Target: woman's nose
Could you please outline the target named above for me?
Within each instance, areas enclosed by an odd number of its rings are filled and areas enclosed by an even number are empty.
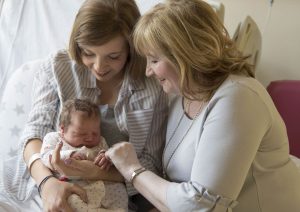
[[[104,65],[104,61],[100,58],[96,58],[96,60],[94,62],[94,69],[97,71],[101,71],[103,69]]]

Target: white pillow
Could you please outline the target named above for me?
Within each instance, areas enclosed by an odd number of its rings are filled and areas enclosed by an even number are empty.
[[[29,111],[31,107],[31,94],[34,74],[39,67],[41,62],[40,60],[36,60],[30,62],[23,65],[14,72],[9,79],[3,92],[3,95],[0,104],[0,160],[3,158],[7,158],[8,155],[15,155],[17,151],[18,141],[22,133]]]

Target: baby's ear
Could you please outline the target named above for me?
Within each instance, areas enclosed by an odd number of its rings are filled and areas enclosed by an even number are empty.
[[[65,131],[65,129],[63,125],[60,125],[59,130],[60,128],[60,133],[64,133]]]

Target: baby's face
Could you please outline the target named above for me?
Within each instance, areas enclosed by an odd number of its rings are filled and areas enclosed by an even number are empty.
[[[63,130],[63,136],[67,143],[74,147],[80,147],[85,146],[89,148],[96,146],[100,143],[100,135],[101,137],[100,128],[100,118],[95,116],[91,117],[87,117],[84,113],[85,112],[78,111],[74,111],[76,112],[72,112],[71,119],[71,123],[67,128]]]

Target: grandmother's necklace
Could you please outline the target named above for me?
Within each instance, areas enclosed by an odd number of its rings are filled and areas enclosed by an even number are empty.
[[[167,161],[166,159],[166,163],[165,167],[163,164],[163,176],[166,180],[167,176],[166,171],[169,165],[171,159],[178,148],[181,144],[188,133],[193,125],[196,119],[197,119],[201,112],[204,104],[204,101],[202,101],[197,112],[192,121],[192,122],[185,133],[182,138],[177,144],[172,152],[169,157]],[[164,159],[165,152],[167,147],[169,146],[170,142],[174,136],[184,116],[185,112],[185,108],[187,108],[189,111],[189,109],[191,102],[189,99],[186,103],[185,107],[184,106],[183,112],[179,120],[170,137],[167,142],[163,152],[163,157]]]

